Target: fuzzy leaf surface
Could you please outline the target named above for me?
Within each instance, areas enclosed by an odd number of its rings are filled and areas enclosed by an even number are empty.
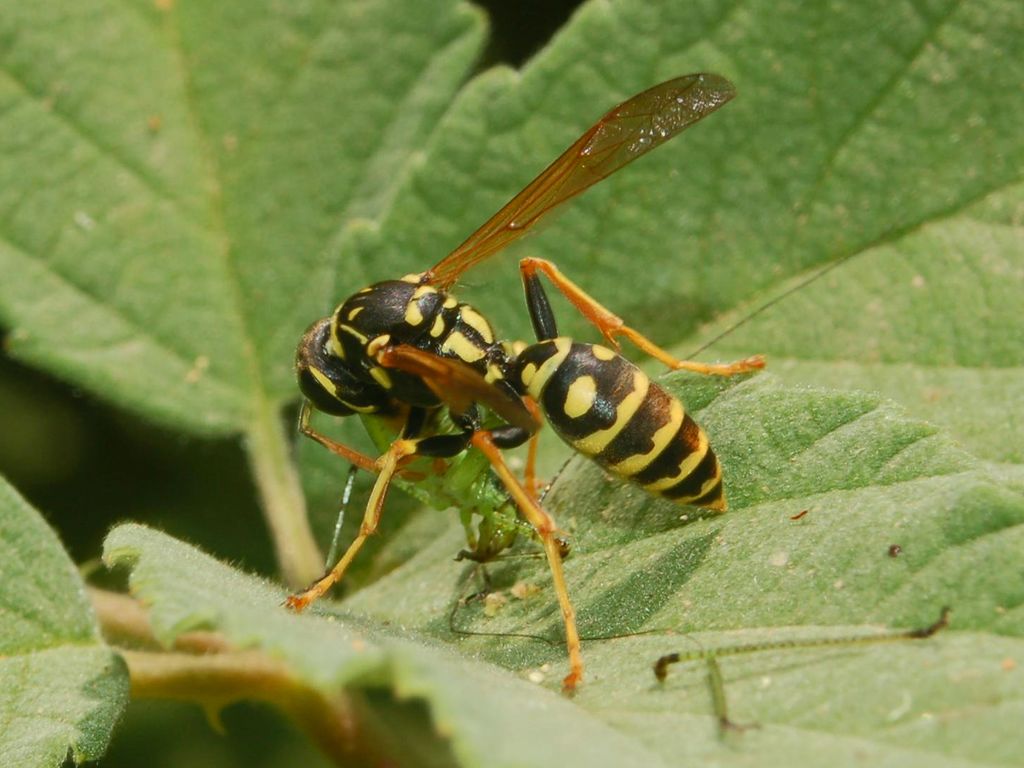
[[[115,724],[127,702],[128,682],[124,664],[102,641],[80,577],[55,535],[37,512],[0,479],[0,560],[4,563],[0,592],[0,764],[28,768],[61,767],[70,754],[76,764],[99,758],[105,751]]]

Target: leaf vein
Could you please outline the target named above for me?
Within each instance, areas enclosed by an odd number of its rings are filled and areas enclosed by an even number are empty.
[[[0,231],[0,242],[21,258],[37,263],[48,275],[57,280],[67,289],[94,306],[99,312],[106,312],[123,323],[136,339],[152,344],[154,348],[163,352],[190,370],[195,364],[193,356],[173,346],[170,342],[155,335],[148,324],[137,321],[122,309],[109,301],[109,297],[102,297],[76,281],[69,275],[58,270],[41,255],[33,253],[16,241],[10,234]],[[206,381],[216,381],[232,391],[236,390],[235,385],[207,369],[204,377]],[[106,344],[103,349],[109,349],[110,345]]]
[[[36,90],[26,81],[6,66],[2,70],[10,82],[27,98],[35,102],[96,152],[100,156],[109,160],[128,173],[159,200],[169,203],[173,209],[186,220],[201,228],[205,228],[205,224],[187,207],[182,199],[171,192],[157,176],[125,154],[118,151],[116,146],[105,141],[71,114],[60,109],[58,101],[50,105],[44,94]]]
[[[340,247],[345,237],[348,225],[353,217],[356,203],[364,203],[365,195],[359,194],[368,190],[369,178],[375,178],[380,150],[385,146],[400,116],[406,113],[406,108],[410,101],[416,98],[424,85],[428,86],[433,77],[432,69],[428,66],[422,69],[418,77],[409,84],[386,123],[381,123],[381,130],[376,132],[377,141],[373,150],[359,166],[358,173],[350,187],[352,193],[344,209],[338,214],[338,224],[333,233],[328,237],[323,249],[326,263],[325,278],[320,284],[331,287],[332,292],[337,293],[338,274],[342,265],[338,259],[330,258]],[[408,178],[410,165],[407,158],[392,186],[392,190],[387,199],[382,201],[376,213],[379,220],[392,205],[403,182]],[[457,34],[436,52],[435,60],[444,60],[452,48],[462,43],[461,38]],[[345,270],[350,270],[352,265],[348,264]]]
[[[224,213],[221,186],[217,181],[219,170],[209,137],[203,127],[193,81],[185,62],[185,56],[178,20],[179,10],[175,6],[166,15],[165,35],[175,63],[182,89],[188,120],[200,150],[201,162],[210,178],[215,182],[210,188],[207,199],[211,220],[211,228],[217,244],[215,250],[223,271],[223,278],[229,298],[229,312],[235,316],[242,352],[242,358],[247,366],[254,410],[265,410],[255,404],[266,405],[269,401],[258,353],[254,340],[249,332],[239,275],[232,258],[231,242]]]

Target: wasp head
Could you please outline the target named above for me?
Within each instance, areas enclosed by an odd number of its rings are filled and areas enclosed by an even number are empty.
[[[328,317],[319,320],[309,327],[300,341],[296,352],[295,369],[300,389],[305,396],[316,409],[329,414],[341,416],[357,413],[376,413],[387,409],[390,399],[385,391],[360,375],[359,363],[350,364],[331,346],[331,326],[332,318]]]

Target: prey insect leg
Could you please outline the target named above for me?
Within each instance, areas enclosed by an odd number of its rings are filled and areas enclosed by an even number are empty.
[[[350,465],[340,504],[330,548],[326,557],[325,568],[329,569],[336,560],[338,547],[340,536],[355,480],[358,469],[357,465]]]
[[[721,657],[766,651],[829,647],[841,647],[867,645],[930,638],[949,624],[950,608],[943,607],[938,619],[928,626],[904,630],[890,630],[879,634],[838,637],[771,641],[729,647],[713,650],[700,649],[688,652],[667,654],[659,658],[653,666],[653,672],[659,683],[665,682],[670,665],[687,661],[704,660],[708,666],[708,677],[715,714],[722,730],[744,730],[754,726],[737,724],[729,718],[723,678],[718,662]]]

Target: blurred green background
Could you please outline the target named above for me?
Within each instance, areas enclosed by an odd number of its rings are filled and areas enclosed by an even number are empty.
[[[183,540],[202,543],[203,549],[250,572],[274,575],[273,555],[262,517],[254,514],[259,502],[238,440],[198,440],[142,421],[59,381],[9,359],[0,344],[0,406],[4,427],[0,450],[0,472],[48,519],[77,563],[86,564],[99,556],[102,539],[113,524],[129,519],[159,528]],[[269,708],[248,704],[233,705],[223,713],[224,734],[216,732],[196,705],[148,701],[133,703],[117,731],[103,766],[226,766],[329,765],[301,734]],[[548,41],[582,0],[479,0],[490,21],[490,38],[478,70],[502,63],[518,67]],[[0,339],[8,330],[0,327]]]

